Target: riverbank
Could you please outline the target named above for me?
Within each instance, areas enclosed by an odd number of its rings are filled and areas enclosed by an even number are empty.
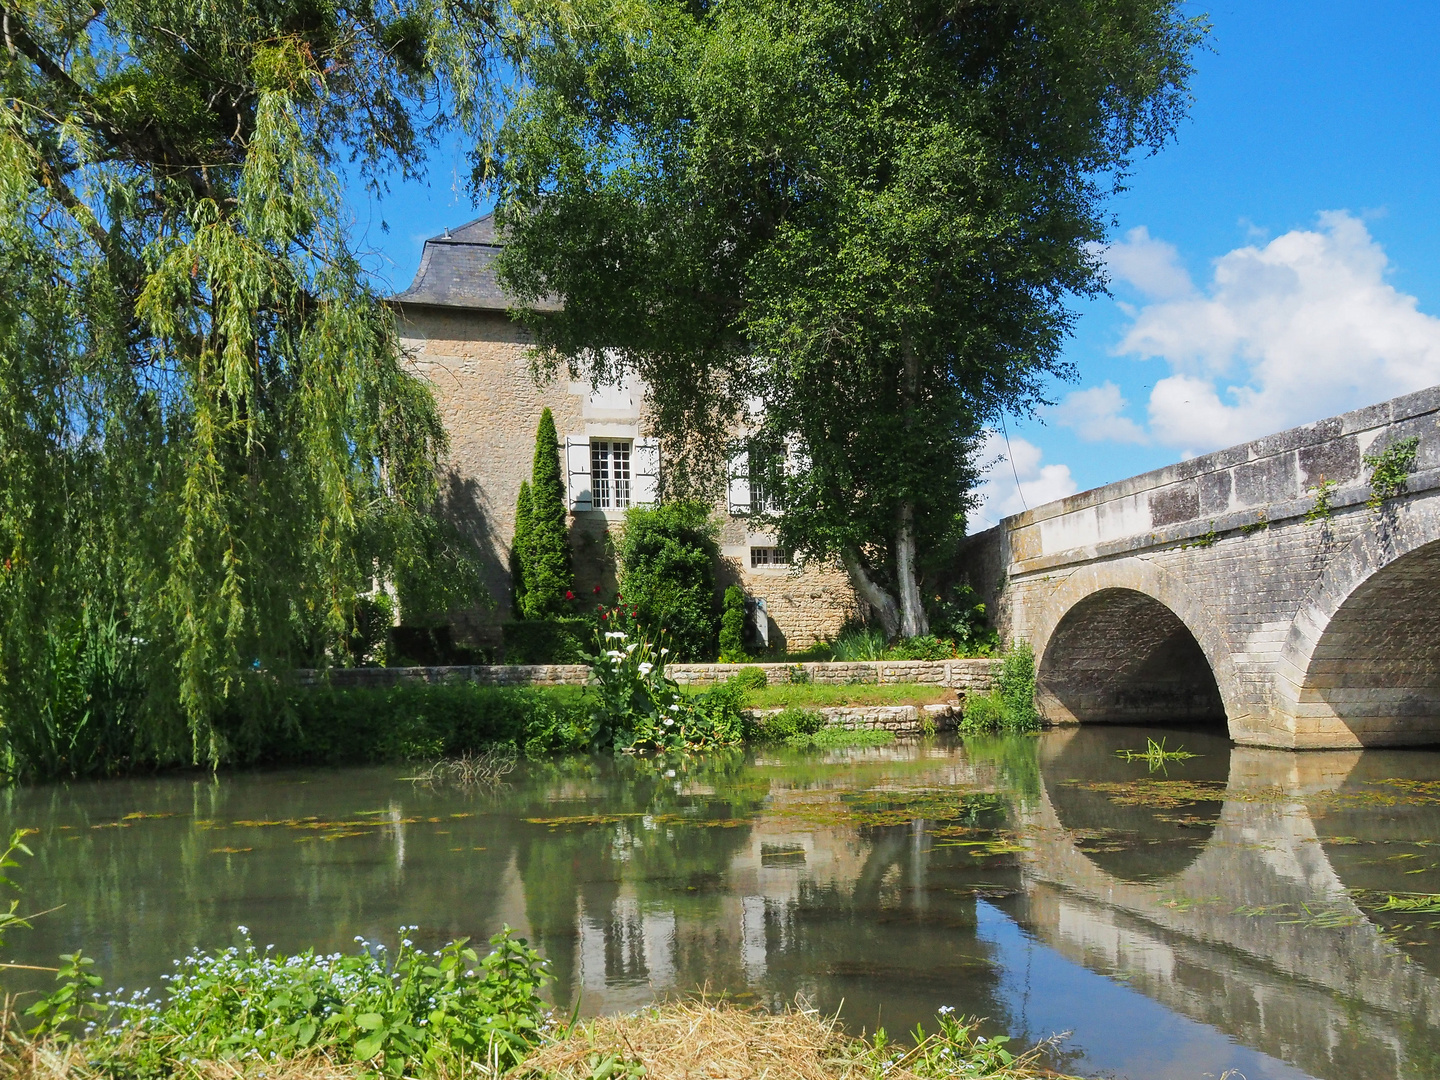
[[[800,1006],[773,1014],[727,1002],[677,1001],[626,1015],[593,1019],[546,1038],[512,1068],[493,1068],[472,1060],[466,1076],[540,1080],[689,1080],[699,1077],[732,1080],[947,1080],[965,1078],[1000,1080],[1065,1080],[1043,1063],[1044,1046],[1018,1053],[1004,1038],[985,1039],[974,1023],[939,1016],[932,1032],[906,1041],[890,1041],[882,1034],[866,1038],[845,1035],[834,1018]],[[12,1020],[0,1052],[0,1078],[23,1080],[111,1080],[114,1061],[95,1060],[85,1040],[69,1043],[30,1040],[15,1032]],[[234,1080],[238,1077],[271,1080],[356,1080],[374,1073],[375,1062],[340,1062],[327,1054],[317,1053],[245,1064],[229,1060],[188,1059],[170,1062],[166,1075],[204,1080]],[[449,1076],[447,1070],[405,1069],[406,1076]]]

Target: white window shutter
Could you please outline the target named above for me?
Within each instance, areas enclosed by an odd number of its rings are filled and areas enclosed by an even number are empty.
[[[591,481],[591,452],[589,439],[582,435],[572,435],[566,437],[566,459],[568,478],[569,506],[573,512],[588,511],[593,508]]]
[[[659,442],[652,438],[642,438],[635,441],[632,459],[632,483],[631,498],[632,504],[652,504],[657,501],[660,460]]]
[[[728,493],[729,511],[732,515],[748,515],[751,511],[751,498],[748,451],[742,449],[730,457]]]

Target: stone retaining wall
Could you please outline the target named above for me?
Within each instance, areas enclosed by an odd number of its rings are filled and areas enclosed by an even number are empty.
[[[757,667],[764,671],[770,684],[809,682],[819,684],[912,684],[949,687],[958,691],[989,690],[1000,661],[989,659],[958,659],[934,661],[817,662],[798,664],[769,664],[747,665],[715,664],[672,665],[667,671],[681,685],[706,686],[719,682],[746,668]],[[339,687],[390,687],[401,683],[463,681],[499,686],[584,686],[590,673],[585,665],[479,665],[461,666],[386,668],[338,668],[328,671],[330,684]],[[323,676],[317,671],[300,672],[302,684],[317,683]]]
[[[927,705],[821,707],[817,710],[826,720],[826,727],[850,730],[885,730],[902,735],[918,735],[927,733],[927,727],[932,731],[954,730],[958,725],[963,712],[958,704],[940,703]],[[765,716],[778,714],[782,709],[753,710],[752,715]]]

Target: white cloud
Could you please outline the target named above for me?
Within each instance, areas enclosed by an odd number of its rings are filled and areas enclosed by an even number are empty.
[[[969,514],[969,531],[973,533],[999,523],[1002,518],[1075,493],[1077,486],[1068,466],[1063,464],[1042,464],[1042,450],[1023,438],[1011,437],[1008,446],[1000,432],[988,431],[978,457],[981,462],[988,464],[986,478],[975,490],[981,502]]]
[[[1142,226],[1130,230],[1123,241],[1116,242],[1103,250],[1105,264],[1111,278],[1126,282],[1148,297],[1155,299],[1170,299],[1188,296],[1194,292],[1194,286],[1174,244],[1150,237],[1147,227]]]
[[[1167,362],[1172,373],[1156,382],[1149,401],[1149,429],[1154,441],[1194,451],[1215,449],[1440,383],[1440,320],[1420,312],[1414,299],[1385,282],[1388,260],[1361,220],[1343,211],[1321,213],[1316,230],[1292,230],[1262,246],[1241,247],[1218,259],[1205,294],[1149,291],[1154,301],[1139,310],[1118,351]],[[1126,280],[1158,282],[1168,291],[1176,284],[1161,271],[1145,271],[1160,243],[1132,230],[1111,272]]]
[[[1129,406],[1116,383],[1107,381],[1100,386],[1072,392],[1050,411],[1050,416],[1060,425],[1072,428],[1083,440],[1145,443],[1149,441],[1145,432],[1134,420],[1120,414]]]

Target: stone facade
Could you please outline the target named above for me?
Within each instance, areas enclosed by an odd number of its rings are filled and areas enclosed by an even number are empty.
[[[679,685],[708,686],[725,680],[742,670],[757,666],[766,673],[768,685],[798,682],[825,684],[908,684],[949,687],[961,693],[973,691],[986,692],[992,687],[999,661],[988,659],[957,659],[937,661],[831,662],[747,665],[713,664],[671,665],[666,671]],[[386,687],[409,682],[471,681],[485,685],[508,686],[583,686],[588,682],[589,670],[585,665],[486,665],[392,668],[331,668],[326,677],[336,687]],[[321,677],[316,671],[301,672],[302,682],[313,683]]]
[[[475,544],[494,607],[453,615],[456,640],[493,647],[513,604],[508,559],[515,523],[515,504],[522,481],[530,477],[536,427],[545,406],[554,414],[571,504],[570,533],[576,571],[576,594],[587,597],[597,585],[612,596],[617,582],[608,532],[624,519],[624,508],[596,508],[590,492],[590,441],[617,440],[631,453],[630,503],[653,500],[662,463],[648,425],[644,387],[633,381],[595,391],[587,384],[562,379],[538,384],[532,374],[529,335],[510,315],[489,266],[499,248],[488,217],[428,241],[414,285],[393,300],[400,317],[402,345],[434,394],[451,441],[443,485],[446,510]],[[740,515],[722,513],[722,586],[739,581],[749,597],[765,599],[772,642],[799,649],[833,636],[858,607],[844,570],[834,566],[751,566],[751,548],[775,548],[775,538]]]
[[[1293,749],[1440,743],[1440,397],[1437,387],[1168,467],[1033,509],[972,538],[966,552],[971,580],[989,602],[1005,637],[1029,640],[1036,651],[1041,712],[1052,722],[1226,721],[1232,739],[1244,744]],[[1417,460],[1402,493],[1374,509],[1366,457],[1411,437],[1418,438]]]

